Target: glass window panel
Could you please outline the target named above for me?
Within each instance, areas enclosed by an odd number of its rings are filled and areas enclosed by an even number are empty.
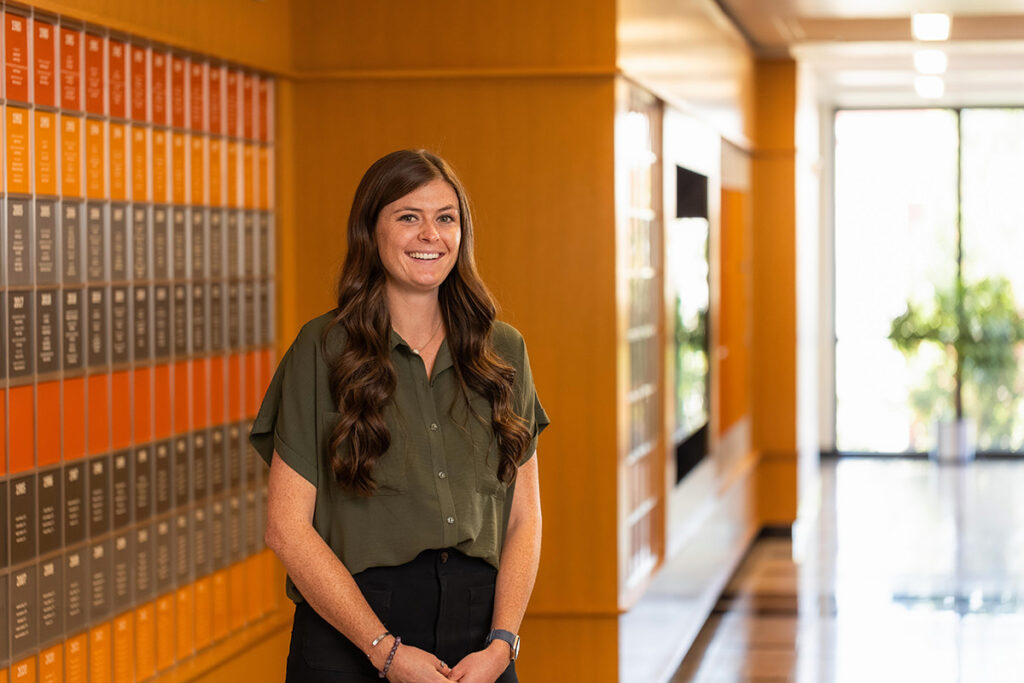
[[[672,301],[672,319],[668,322],[674,338],[675,413],[674,440],[678,442],[694,433],[709,421],[709,364],[707,341],[708,328],[707,324],[710,301],[708,252],[709,244],[709,221],[705,218],[680,218],[672,221],[667,232],[666,251],[666,282]]]
[[[929,450],[933,443],[932,420],[949,409],[950,367],[941,348],[924,348],[908,360],[887,340],[892,320],[904,312],[908,300],[923,303],[933,299],[935,288],[952,281],[955,271],[955,243],[958,133],[955,113],[947,110],[907,110],[899,111],[840,111],[835,118],[835,216],[836,408],[837,449],[841,451],[892,452]]]
[[[965,284],[977,291],[988,291],[991,304],[980,323],[992,330],[999,319],[1007,319],[1014,309],[1024,315],[1024,203],[1020,198],[1024,185],[1024,109],[964,109],[962,113],[962,205],[963,265]],[[978,450],[983,451],[1024,451],[1024,400],[1024,344],[995,350],[994,357],[1001,361],[965,371],[964,412],[978,421]],[[1001,291],[1005,298],[992,296]]]

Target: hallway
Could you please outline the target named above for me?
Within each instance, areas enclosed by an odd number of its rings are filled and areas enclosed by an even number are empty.
[[[497,319],[522,333],[511,390],[517,416],[529,423],[541,404],[552,421],[537,444],[543,551],[509,590],[526,611],[492,623],[522,638],[516,671],[523,682],[660,683],[676,681],[1024,681],[1024,505],[1015,494],[1024,482],[1024,204],[1024,3],[978,0],[889,2],[846,0],[597,0],[395,3],[342,0],[22,0],[2,3],[0,195],[0,683],[82,683],[282,681],[296,608],[286,592],[286,567],[266,543],[270,472],[247,438],[252,428],[283,441],[276,410],[260,411],[279,368],[306,323],[353,301],[335,287],[349,253],[348,214],[374,236],[380,216],[360,215],[363,171],[393,150],[424,149],[440,154],[459,176],[457,277],[476,272],[497,301]],[[412,472],[464,440],[466,429],[425,415],[400,427],[423,447],[380,452],[382,506],[424,499],[423,535],[382,516],[411,540],[382,566],[455,543],[500,566],[516,493],[490,476],[504,438],[471,439],[475,459]],[[427,286],[446,302],[435,342],[446,340],[457,379],[498,348],[482,334],[491,304],[449,308],[454,282]],[[922,455],[938,443],[935,418],[976,418],[979,453],[1010,457],[956,470],[905,457],[826,461],[819,481],[819,453]],[[298,396],[315,389],[302,457],[318,473],[339,455],[320,432],[349,406],[320,382],[295,382]],[[313,528],[341,519],[349,498],[320,497]],[[465,387],[472,410],[507,393]],[[377,341],[391,333],[378,296],[372,324]],[[342,586],[350,568],[340,550],[328,578]],[[370,298],[389,278],[370,257]],[[388,389],[376,407],[391,415],[398,395]],[[482,321],[470,345],[460,320]]]
[[[980,461],[965,467],[937,466],[925,460],[846,459],[822,464],[822,505],[817,544],[806,549],[803,562],[794,563],[790,539],[765,536],[754,546],[728,586],[674,678],[672,683],[722,683],[735,681],[823,683],[918,681],[958,683],[1019,681],[1024,667],[1024,601],[1024,504],[1017,493],[1024,484],[1024,465],[1006,460]]]

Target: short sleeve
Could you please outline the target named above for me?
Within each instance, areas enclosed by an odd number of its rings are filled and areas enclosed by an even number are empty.
[[[249,436],[250,443],[269,466],[275,450],[290,467],[316,486],[318,478],[318,455],[316,445],[316,363],[317,343],[301,333],[282,358],[267,390]]]
[[[532,436],[531,440],[524,457],[520,462],[520,466],[526,463],[535,453],[540,433],[550,424],[550,420],[543,407],[536,392],[525,342],[520,337],[521,345],[521,354],[513,387],[513,398],[515,411],[525,422]]]

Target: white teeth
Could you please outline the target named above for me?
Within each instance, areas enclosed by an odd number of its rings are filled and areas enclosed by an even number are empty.
[[[414,252],[409,254],[413,258],[423,260],[435,260],[441,257],[439,253],[418,252]]]

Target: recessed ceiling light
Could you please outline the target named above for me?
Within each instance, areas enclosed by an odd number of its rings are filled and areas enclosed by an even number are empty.
[[[917,13],[912,16],[912,33],[915,39],[922,41],[940,41],[949,39],[951,21],[950,15],[941,13]]]
[[[914,52],[914,64],[917,71],[922,74],[931,75],[939,75],[945,73],[948,62],[946,54],[943,51],[935,49],[929,49],[927,50],[919,50]]]
[[[920,97],[931,99],[939,98],[944,94],[945,88],[943,79],[937,76],[917,76],[914,82],[915,90]]]

